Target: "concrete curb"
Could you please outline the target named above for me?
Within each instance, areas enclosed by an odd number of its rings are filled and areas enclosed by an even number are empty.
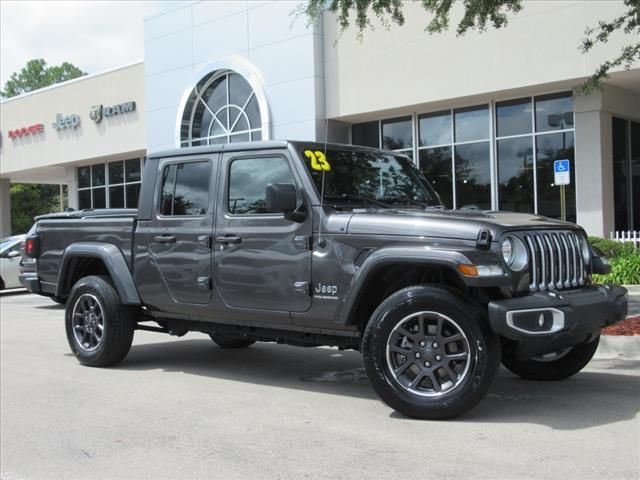
[[[595,355],[596,358],[605,358],[620,357],[640,359],[640,336],[621,336],[601,335],[599,345]]]

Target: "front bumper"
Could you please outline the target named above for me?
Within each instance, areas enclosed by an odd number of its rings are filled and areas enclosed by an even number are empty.
[[[600,329],[623,320],[627,314],[627,290],[622,287],[596,285],[575,290],[538,292],[526,296],[490,302],[488,306],[489,319],[492,329],[503,337],[518,342],[518,357],[525,358],[546,353],[555,352],[564,348],[593,340],[600,334]],[[550,312],[554,317],[553,326],[547,331],[543,330],[537,331],[520,328],[512,320],[520,312]]]

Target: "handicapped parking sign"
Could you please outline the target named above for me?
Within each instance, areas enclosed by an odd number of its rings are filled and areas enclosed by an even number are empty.
[[[570,163],[568,159],[562,159],[554,161],[554,184],[557,186],[570,185]]]

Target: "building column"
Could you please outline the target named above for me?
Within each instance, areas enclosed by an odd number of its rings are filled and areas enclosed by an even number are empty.
[[[587,234],[608,238],[614,227],[614,213],[611,114],[602,110],[602,96],[600,91],[589,95],[574,97],[575,127],[575,155],[576,159],[575,166],[577,223],[586,229]]]
[[[65,171],[66,181],[67,186],[68,204],[68,208],[78,209],[77,179],[77,168],[74,166],[70,167],[67,167]]]
[[[11,235],[11,209],[10,184],[10,179],[6,178],[2,178],[0,181],[0,239]]]

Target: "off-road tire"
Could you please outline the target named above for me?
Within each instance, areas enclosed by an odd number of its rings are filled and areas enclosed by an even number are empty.
[[[552,381],[563,380],[581,371],[592,359],[598,347],[600,336],[588,343],[577,345],[570,348],[572,349],[556,360],[545,360],[538,358],[523,360],[518,360],[514,354],[503,354],[502,362],[505,367],[515,374],[527,380]]]
[[[484,398],[494,379],[500,364],[500,349],[498,337],[490,330],[484,309],[472,299],[448,287],[432,285],[420,285],[406,288],[391,295],[378,306],[366,326],[363,336],[362,349],[366,373],[374,389],[385,403],[397,411],[407,416],[422,419],[445,419],[461,415],[475,406]],[[430,312],[450,320],[466,338],[467,357],[468,368],[459,373],[458,383],[451,381],[451,390],[432,394],[438,396],[420,396],[421,392],[413,393],[391,371],[390,358],[387,349],[393,334],[398,335],[397,328],[406,319],[419,312]],[[433,355],[432,351],[424,351],[425,357]]]
[[[68,297],[65,312],[65,324],[67,337],[71,350],[81,364],[94,367],[104,367],[113,365],[123,360],[129,351],[132,343],[135,326],[135,312],[133,307],[122,304],[116,291],[108,276],[88,276],[79,279],[73,287]],[[93,301],[95,298],[101,311],[103,325],[102,336],[95,346],[91,346],[93,342],[87,341],[89,347],[83,346],[76,336],[73,330],[79,330],[78,336],[87,331],[88,325],[83,331],[77,320],[74,328],[74,310],[77,315],[81,310],[86,312],[89,308],[81,306],[80,301],[84,305]],[[87,320],[79,319],[84,324]]]
[[[239,337],[215,333],[211,333],[210,337],[219,347],[224,348],[234,349],[245,348],[255,343],[255,341],[245,337],[237,336]]]

